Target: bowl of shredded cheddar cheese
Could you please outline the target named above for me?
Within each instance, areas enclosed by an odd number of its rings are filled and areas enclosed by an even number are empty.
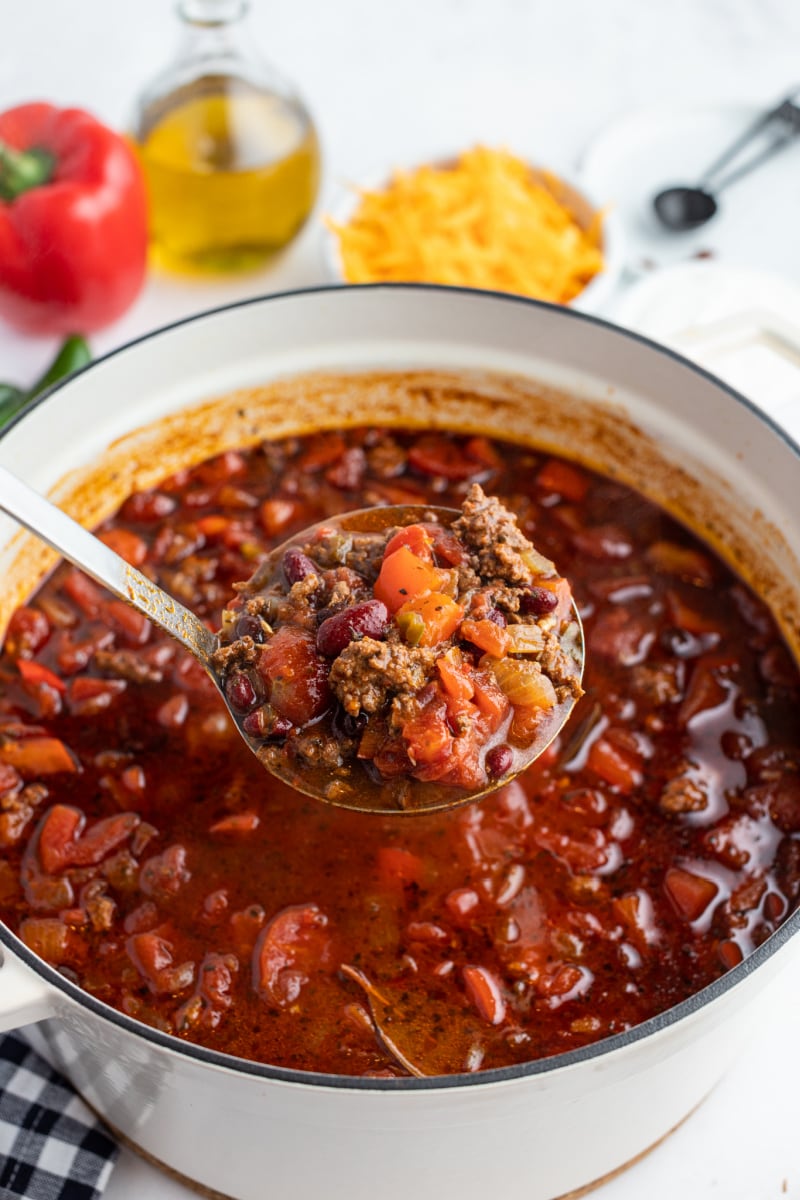
[[[345,283],[424,282],[507,292],[592,311],[599,309],[620,275],[619,237],[613,215],[597,207],[581,190],[553,173],[534,166],[506,150],[476,146],[453,159],[395,171],[376,186],[351,187],[326,220],[326,258],[331,275]]]

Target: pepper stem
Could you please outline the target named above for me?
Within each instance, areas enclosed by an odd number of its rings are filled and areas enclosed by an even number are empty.
[[[17,150],[0,140],[0,200],[11,201],[24,192],[49,182],[52,177],[55,165],[55,157],[46,150],[34,147],[24,151]]]

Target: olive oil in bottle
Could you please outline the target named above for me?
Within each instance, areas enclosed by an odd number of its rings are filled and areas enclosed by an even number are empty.
[[[242,33],[247,7],[245,0],[182,0],[178,10],[184,25],[184,43],[177,62],[153,83],[140,101],[134,136],[150,197],[152,255],[156,264],[183,271],[234,271],[258,266],[295,237],[313,207],[319,183],[319,149],[313,122],[300,100],[262,63],[243,48]]]

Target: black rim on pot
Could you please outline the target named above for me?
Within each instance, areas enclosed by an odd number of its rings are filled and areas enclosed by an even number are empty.
[[[574,1050],[512,1066],[476,1072],[421,1078],[369,1078],[302,1071],[263,1064],[214,1051],[159,1031],[120,1012],[87,993],[33,953],[0,921],[0,978],[2,982],[2,948],[3,944],[43,979],[78,1004],[126,1032],[198,1062],[227,1069],[248,1076],[335,1089],[388,1092],[459,1088],[501,1083],[547,1073],[612,1054],[676,1024],[714,1002],[747,979],[783,947],[800,929],[799,906],[766,941],[736,966],[682,1002],[625,1031]],[[141,344],[157,338],[173,330],[220,313],[308,296],[355,292],[408,292],[452,294],[496,301],[559,314],[559,318],[589,324],[649,349],[654,355],[663,356],[710,383],[765,424],[790,448],[800,464],[800,446],[778,423],[746,397],[708,371],[672,349],[594,315],[507,293],[429,284],[375,284],[318,286],[259,296],[206,310],[146,333],[96,359],[71,376],[47,389],[12,419],[0,434],[0,439],[80,374]]]

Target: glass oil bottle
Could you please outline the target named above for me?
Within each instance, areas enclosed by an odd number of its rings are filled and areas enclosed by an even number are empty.
[[[150,198],[152,255],[155,263],[174,270],[224,272],[256,268],[296,236],[313,207],[319,184],[320,152],[312,119],[301,101],[271,69],[253,55],[245,36],[248,0],[181,0],[178,9],[183,35],[178,57],[139,98],[133,137],[145,174]]]

